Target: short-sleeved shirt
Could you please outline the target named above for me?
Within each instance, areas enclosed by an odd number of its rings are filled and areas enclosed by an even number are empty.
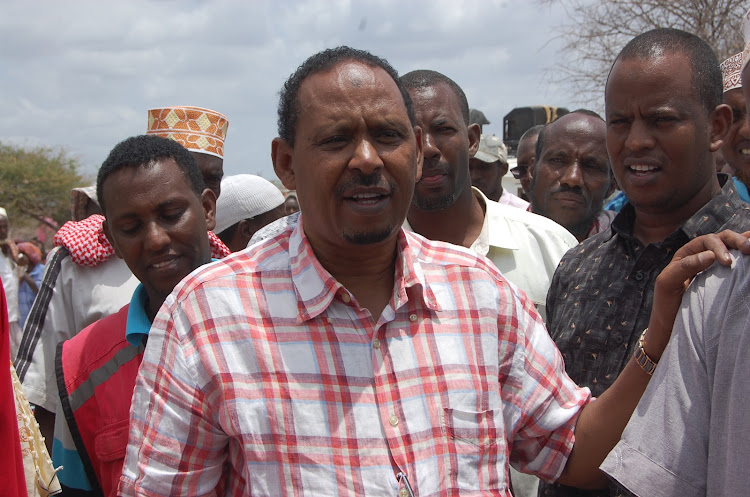
[[[650,318],[655,280],[679,248],[695,237],[728,229],[743,232],[750,229],[750,204],[741,201],[733,187],[733,182],[726,179],[721,191],[676,230],[661,242],[645,246],[633,236],[635,213],[633,206],[627,203],[614,219],[609,229],[586,240],[566,254],[554,276],[548,297],[548,328],[564,358],[566,370],[573,380],[580,385],[589,387],[593,395],[598,396],[613,384],[635,351],[640,335],[647,326]],[[578,490],[548,487],[544,489],[544,497],[578,495]],[[593,491],[588,495],[612,495],[607,491],[599,492]]]
[[[750,412],[747,408],[750,391],[749,371],[750,353],[750,257],[735,253],[736,261],[734,269],[715,265],[695,279],[685,296],[669,343],[649,384],[618,444],[603,463],[602,469],[631,492],[640,497],[732,497],[747,494],[750,487],[748,464],[750,460]]]
[[[632,235],[636,212],[628,203],[617,216],[608,230],[586,240],[564,256],[553,278],[548,297],[548,330],[563,355],[567,372],[577,384],[589,387],[593,395],[598,396],[614,382],[633,354],[639,338],[650,318],[655,279],[680,247],[695,237],[728,229],[743,232],[750,229],[750,204],[741,201],[734,189],[732,181],[726,181],[722,190],[662,242],[645,246]]]
[[[295,228],[202,269],[183,280],[165,302],[154,321],[134,393],[134,407],[129,445],[120,490],[123,495],[394,495],[401,490],[395,474],[404,472],[418,496],[431,496],[483,490],[510,496],[507,480],[508,463],[554,481],[563,470],[574,441],[573,429],[581,408],[591,398],[588,390],[577,387],[564,373],[560,357],[531,301],[485,259],[468,250],[399,230],[393,295],[377,321],[317,260],[303,230],[303,215]]]

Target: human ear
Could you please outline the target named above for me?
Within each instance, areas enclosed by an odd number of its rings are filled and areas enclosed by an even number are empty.
[[[274,170],[277,176],[286,189],[296,191],[296,179],[292,164],[292,156],[293,148],[284,140],[278,137],[272,140],[271,149],[271,153]]]
[[[614,175],[614,173],[611,167],[611,164],[608,164],[608,166],[610,177],[610,182],[609,187],[605,196],[605,198],[607,198],[613,194],[619,187],[617,180]]]
[[[710,133],[710,152],[716,152],[724,145],[724,139],[726,136],[733,120],[732,110],[727,104],[721,104],[715,108],[713,112],[709,115],[710,123],[709,131]]]
[[[243,239],[249,241],[252,236],[257,230],[257,228],[254,222],[246,219],[242,219],[239,223],[237,230],[239,232]]]
[[[480,126],[475,123],[468,126],[467,130],[469,139],[469,156],[473,158],[478,149],[481,136]]]
[[[207,187],[201,194],[200,200],[203,207],[207,229],[212,231],[215,227],[216,223],[215,219],[216,213],[216,198],[215,193]]]
[[[415,182],[418,182],[421,178],[424,158],[423,153],[424,143],[424,139],[421,127],[419,126],[414,126],[414,131],[416,139],[417,170],[415,178]]]
[[[122,259],[122,256],[118,249],[117,245],[114,241],[109,228],[107,220],[106,221],[106,217],[102,225],[104,235],[114,250],[115,254],[118,258]]]

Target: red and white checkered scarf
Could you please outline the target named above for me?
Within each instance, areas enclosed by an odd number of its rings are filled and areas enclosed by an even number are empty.
[[[67,221],[54,236],[54,246],[63,246],[69,251],[72,259],[76,264],[85,266],[94,267],[107,260],[114,254],[114,250],[104,234],[102,225],[105,218],[101,215],[95,214],[81,221]],[[231,253],[227,246],[212,232],[208,230],[208,235],[212,258],[219,259],[225,257]]]

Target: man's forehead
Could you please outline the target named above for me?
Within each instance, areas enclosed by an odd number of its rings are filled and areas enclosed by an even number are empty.
[[[693,70],[689,54],[679,50],[666,51],[660,50],[645,57],[626,57],[617,59],[612,68],[605,90],[605,98],[611,94],[608,90],[613,82],[619,78],[629,78],[633,80],[643,80],[647,84],[652,80],[648,77],[660,77],[671,82],[676,78],[687,82],[689,88]]]
[[[395,83],[388,73],[380,67],[374,66],[355,60],[344,60],[327,69],[313,73],[306,78],[300,86],[298,97],[303,102],[309,99],[314,95],[334,95],[348,89],[381,86],[389,89],[388,80],[392,83],[393,88],[398,89]]]
[[[590,136],[592,140],[596,140],[600,137],[603,142],[606,136],[606,125],[604,121],[596,117],[583,114],[569,114],[548,125],[546,133],[546,139],[555,138],[562,138],[569,136],[585,134]]]
[[[359,86],[372,85],[376,83],[376,75],[374,69],[374,67],[350,60],[348,63],[344,62],[336,66],[338,83],[342,85],[347,84],[354,86]]]
[[[459,98],[449,84],[443,81],[439,81],[431,85],[412,88],[408,90],[417,111],[423,113],[429,112],[436,114],[456,113],[461,114],[461,106]],[[430,105],[423,105],[427,103],[428,101]]]
[[[606,155],[606,124],[598,118],[583,115],[580,119],[572,119],[567,122],[556,122],[547,126],[551,127],[546,130],[543,151],[544,155],[561,151],[589,155]]]
[[[121,194],[123,190],[134,189],[140,192],[140,187],[131,182],[137,180],[141,177],[151,172],[155,171],[162,175],[164,180],[174,185],[176,190],[180,190],[184,187],[190,190],[190,185],[186,176],[173,158],[168,157],[153,160],[147,163],[125,166],[114,171],[105,178],[102,189],[104,193],[115,187],[117,193]],[[153,181],[153,175],[149,174],[149,181]],[[115,185],[116,181],[121,184]]]
[[[531,135],[527,135],[521,138],[519,142],[518,149],[527,148],[533,150],[538,139],[539,133]]]
[[[345,61],[337,64],[328,70],[316,73],[307,77],[300,87],[297,98],[299,112],[298,123],[309,123],[318,128],[324,124],[340,124],[355,116],[367,115],[369,120],[375,118],[411,125],[405,102],[397,84],[384,69],[355,61]]]

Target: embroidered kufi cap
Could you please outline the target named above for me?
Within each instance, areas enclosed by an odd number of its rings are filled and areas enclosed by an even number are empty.
[[[739,53],[730,57],[720,64],[723,80],[723,92],[742,87],[741,76],[743,53]]]
[[[183,106],[150,109],[148,113],[147,134],[151,134],[172,139],[176,141],[190,151],[204,153],[223,158],[224,154],[224,144],[228,127],[228,119],[222,114],[212,110],[198,107]]]

